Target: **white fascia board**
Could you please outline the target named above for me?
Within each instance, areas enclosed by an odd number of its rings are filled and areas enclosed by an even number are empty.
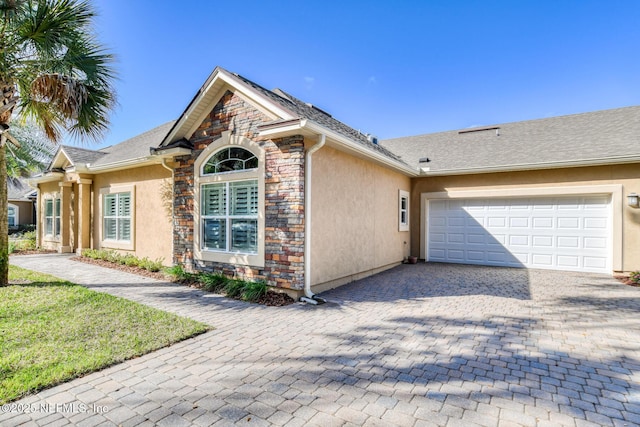
[[[165,149],[161,150],[151,157],[158,157],[164,159],[172,158],[177,156],[188,155],[192,153],[191,149],[183,147],[175,147],[177,148]]]
[[[303,127],[310,130],[316,134],[325,134],[330,140],[334,141],[340,146],[344,147],[353,152],[361,156],[372,160],[385,166],[411,177],[419,177],[419,170],[392,159],[380,153],[374,151],[334,131],[328,129],[316,123],[308,121],[304,122]]]
[[[182,137],[187,137],[196,129],[188,129],[186,133],[183,128],[185,124],[191,117],[202,102],[207,102],[208,95],[214,88],[219,81],[224,83],[233,89],[241,92],[244,97],[261,106],[275,115],[284,119],[290,119],[295,117],[291,112],[279,106],[250,87],[232,75],[221,69],[216,69],[203,86],[204,89],[199,92],[197,96],[191,103],[171,131],[165,138],[162,143],[171,142]],[[181,133],[185,133],[188,135],[181,135]],[[200,125],[197,122],[196,127]]]
[[[205,90],[201,90],[198,94],[189,105],[186,110],[175,124],[168,135],[164,138],[160,145],[161,145],[168,141],[172,142],[175,138],[185,121],[187,121],[193,112],[193,111],[206,95],[214,84],[217,76],[218,76],[222,70],[216,69],[208,79],[203,86]]]
[[[424,170],[428,168],[422,168],[419,176],[431,176],[460,175],[490,173],[526,171],[531,170],[555,169],[579,167],[598,166],[635,163],[640,163],[640,155],[635,155],[631,156],[619,156],[603,158],[570,161],[548,162],[520,164],[512,165],[458,169],[436,170]]]
[[[33,187],[37,187],[38,184],[43,183],[58,181],[63,178],[65,174],[61,172],[49,172],[39,176],[37,176],[27,179],[28,184]]]

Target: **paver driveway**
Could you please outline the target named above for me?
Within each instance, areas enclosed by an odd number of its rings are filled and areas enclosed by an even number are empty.
[[[324,294],[332,303],[316,307],[298,304],[280,309],[227,300],[219,296],[74,262],[63,256],[26,256],[11,258],[13,264],[51,273],[108,292],[204,321],[216,327],[214,331],[18,401],[17,406],[31,405],[32,413],[8,412],[0,416],[1,426],[32,422],[41,425],[228,425],[396,425],[533,426],[640,425],[640,289],[625,286],[608,277],[587,274],[433,264],[406,265]]]

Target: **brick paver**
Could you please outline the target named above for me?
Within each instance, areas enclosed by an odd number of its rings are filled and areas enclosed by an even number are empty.
[[[576,273],[435,264],[405,265],[324,294],[331,303],[315,307],[300,304],[279,308],[247,304],[185,287],[71,261],[67,256],[36,255],[10,258],[12,264],[53,274],[86,286],[199,320],[215,326],[213,331],[17,401],[13,411],[3,409],[0,425],[119,425],[314,425],[432,425],[527,426],[638,425],[640,418],[640,289],[625,286],[606,276]]]

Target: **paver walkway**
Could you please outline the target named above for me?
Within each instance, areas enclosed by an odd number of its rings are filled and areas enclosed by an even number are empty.
[[[13,264],[59,276],[90,287],[203,321],[215,326],[215,330],[164,349],[50,389],[16,402],[13,410],[0,415],[0,425],[188,425],[277,425],[522,426],[640,426],[640,289],[624,286],[609,277],[588,274],[434,264],[406,265],[324,294],[332,303],[316,307],[299,304],[281,308],[252,305],[183,287],[71,261],[65,256],[36,256],[11,257]]]

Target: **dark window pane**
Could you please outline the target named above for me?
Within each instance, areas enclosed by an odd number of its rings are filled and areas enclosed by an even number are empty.
[[[211,249],[226,250],[226,221],[221,219],[205,219],[203,222],[203,245],[204,249]]]

